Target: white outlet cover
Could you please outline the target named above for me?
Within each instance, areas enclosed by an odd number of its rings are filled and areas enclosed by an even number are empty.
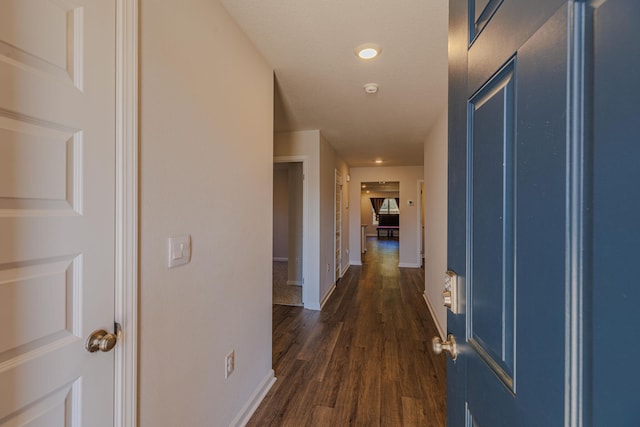
[[[189,263],[191,258],[191,235],[181,235],[183,236],[168,237],[168,267],[172,268]]]

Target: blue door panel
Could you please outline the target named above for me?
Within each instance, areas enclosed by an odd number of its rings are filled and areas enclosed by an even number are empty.
[[[504,0],[470,0],[469,5],[469,27],[470,45],[475,40],[486,26],[495,13],[502,4]]]
[[[467,100],[485,82],[494,74],[498,66],[507,62],[522,45],[528,39],[560,8],[565,4],[567,0],[504,0],[499,6],[482,31],[474,41],[468,52],[468,75]],[[474,0],[462,0],[471,2]]]
[[[568,167],[567,106],[569,102],[567,79],[569,67],[567,46],[568,36],[569,8],[565,5],[518,50],[517,108],[516,224],[517,350],[517,398],[526,417],[540,420],[538,425],[561,425],[564,415],[565,351],[567,272],[567,238],[568,232],[567,203]]]
[[[514,404],[513,395],[506,387],[494,387],[489,385],[495,383],[495,376],[491,371],[487,370],[484,362],[478,358],[469,358],[468,365],[468,369],[475,373],[473,380],[468,382],[467,397],[468,405],[468,409],[474,420],[479,426],[498,427],[513,427],[524,424],[518,424],[518,407]]]
[[[469,305],[468,310],[471,315],[471,336],[483,341],[488,348],[498,354],[502,354],[502,304],[503,294],[502,290],[503,248],[503,195],[502,191],[503,181],[503,138],[504,94],[502,90],[497,94],[489,99],[471,113],[473,125],[471,133],[473,142],[469,146],[473,158],[471,189],[473,196],[472,204],[473,258],[472,273],[473,293],[468,296]],[[474,146],[481,146],[481,149],[473,150]]]
[[[593,425],[640,426],[640,317],[640,280],[638,266],[640,262],[640,87],[638,80],[640,65],[640,35],[637,28],[640,18],[640,3],[636,0],[608,0],[595,9],[594,116],[594,164],[593,168],[594,186],[593,226],[594,230],[593,267],[594,281],[593,304],[593,396],[591,404],[593,411]]]
[[[513,270],[514,240],[513,226],[514,116],[514,61],[513,60],[472,98],[469,104],[469,140],[467,149],[469,154],[468,174],[471,179],[467,185],[469,193],[469,217],[470,267],[467,300],[467,313],[469,317],[468,338],[484,358],[496,365],[497,372],[511,387],[513,380],[514,283]]]

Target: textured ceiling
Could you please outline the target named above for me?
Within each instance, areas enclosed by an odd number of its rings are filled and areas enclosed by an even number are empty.
[[[286,131],[318,129],[351,167],[372,166],[375,159],[382,158],[385,166],[421,165],[423,161],[423,142],[434,121],[446,106],[447,82],[447,41],[448,1],[443,0],[220,0],[275,70],[275,131]],[[363,61],[354,54],[355,47],[365,43],[375,43],[382,47],[382,54],[373,60]],[[380,86],[378,94],[366,94],[363,85],[371,82]]]

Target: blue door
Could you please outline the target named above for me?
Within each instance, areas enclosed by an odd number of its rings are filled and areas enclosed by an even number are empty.
[[[640,256],[640,111],[638,104],[640,97],[640,34],[637,29],[640,18],[640,2],[636,0],[608,0],[594,5],[593,70],[594,91],[593,126],[593,282],[591,327],[593,331],[589,363],[594,367],[589,383],[592,393],[586,395],[586,405],[593,409],[589,415],[594,426],[640,426],[640,362],[640,279],[638,275]]]
[[[448,332],[456,338],[459,356],[448,362],[448,425],[453,426],[536,426],[591,425],[640,425],[640,419],[631,409],[639,394],[631,386],[640,379],[631,359],[640,355],[639,342],[628,343],[630,335],[640,339],[640,278],[629,270],[640,258],[640,143],[637,72],[640,67],[639,37],[633,28],[640,19],[640,7],[635,0],[566,1],[552,0],[450,0],[449,149],[449,266],[457,275],[457,307],[448,313]],[[613,359],[630,364],[623,375],[610,372]],[[621,344],[615,357],[605,343],[611,338]],[[610,289],[612,278],[618,287]],[[620,317],[620,307],[627,309]]]

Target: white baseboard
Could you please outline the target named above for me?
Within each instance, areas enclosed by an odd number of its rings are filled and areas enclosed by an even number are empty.
[[[350,265],[352,265],[361,266],[362,264],[360,260],[350,260]]]
[[[320,305],[320,310],[322,310],[322,309],[336,288],[336,284],[334,282],[331,286],[331,287],[324,297]]]
[[[288,263],[288,258],[286,257],[273,257],[273,261],[279,262],[282,261],[287,261]]]
[[[341,273],[341,277],[343,277],[346,273],[350,266],[350,264],[347,264],[344,268]]]
[[[429,300],[426,294],[427,293],[423,293],[423,298],[425,301],[431,316],[440,336],[443,341],[446,341],[446,334],[442,326],[438,321],[436,315],[435,317],[435,312],[432,305]]]
[[[302,286],[303,284],[303,282],[301,281],[293,281],[289,280],[285,283],[288,285],[293,285]]]
[[[399,263],[398,267],[399,266],[401,268],[420,268],[420,264],[412,263]]]
[[[304,308],[310,310],[316,311],[320,311],[321,309],[321,305],[316,303],[304,303]]]
[[[243,427],[247,424],[251,417],[275,382],[276,380],[273,369],[271,370],[252,394],[247,402],[243,407],[238,415],[234,418],[230,424],[230,427]]]

